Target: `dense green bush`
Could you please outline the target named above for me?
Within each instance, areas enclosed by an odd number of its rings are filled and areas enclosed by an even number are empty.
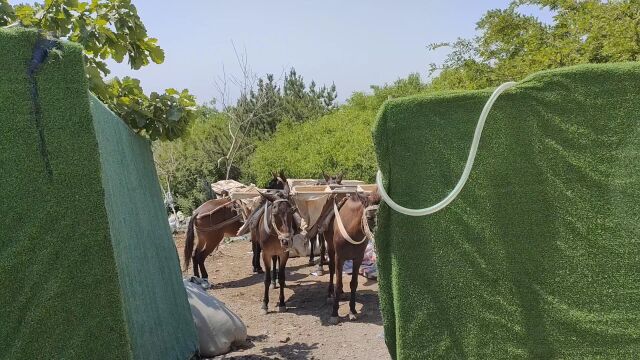
[[[263,184],[269,180],[271,169],[283,169],[290,178],[318,178],[323,170],[329,172],[344,172],[347,178],[360,179],[372,181],[375,174],[375,160],[370,128],[377,112],[369,110],[360,110],[353,107],[346,107],[319,119],[300,124],[293,124],[289,122],[281,123],[273,137],[259,144],[249,163],[250,174],[257,184]]]
[[[418,74],[412,74],[405,79],[400,79],[389,85],[371,87],[373,94],[355,93],[339,110],[318,119],[299,124],[288,122],[282,122],[272,137],[259,143],[249,162],[247,171],[249,178],[257,184],[264,184],[269,178],[271,169],[283,169],[290,178],[318,178],[323,170],[332,173],[344,172],[346,178],[374,182],[376,165],[371,134],[372,123],[380,106],[386,99],[406,96],[428,91],[429,87],[422,82]]]
[[[209,108],[203,108],[185,136],[172,142],[154,142],[154,156],[158,173],[164,192],[170,191],[178,208],[184,212],[189,213],[209,197],[205,182],[213,182],[224,177],[224,169],[218,166],[217,161],[223,155],[225,138],[220,135],[225,133],[226,120],[226,114],[213,111]]]

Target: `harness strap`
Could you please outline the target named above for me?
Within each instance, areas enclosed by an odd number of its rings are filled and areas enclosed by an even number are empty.
[[[363,239],[359,241],[356,241],[351,238],[347,232],[345,228],[339,213],[339,211],[336,203],[334,201],[334,210],[336,222],[339,230],[343,238],[352,244],[357,245],[361,245],[364,241],[368,240],[368,238],[365,233],[365,235]]]
[[[263,227],[264,229],[267,234],[270,233],[268,217],[267,213],[269,209],[269,201],[265,201],[264,209],[263,214]]]
[[[194,224],[194,228],[199,231],[204,231],[202,232],[218,230],[223,227],[229,224],[239,220],[242,219],[242,215],[239,214],[234,217],[233,217],[222,222],[208,227],[200,227]]]
[[[203,218],[207,216],[210,216],[219,210],[223,208],[227,207],[231,205],[232,207],[233,203],[231,202],[227,202],[207,212],[199,214],[194,214],[195,217],[196,215],[198,219]]]

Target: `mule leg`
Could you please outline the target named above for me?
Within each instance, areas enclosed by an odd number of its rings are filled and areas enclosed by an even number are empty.
[[[350,297],[350,309],[349,320],[355,320],[357,313],[355,306],[356,293],[358,285],[359,269],[362,263],[362,258],[358,259],[353,259],[353,267],[352,278],[350,284],[350,288],[351,292]]]
[[[286,307],[284,295],[285,281],[285,272],[286,264],[288,256],[288,253],[285,253],[279,260],[279,269],[278,279],[280,287],[279,307],[278,311],[282,312],[286,311]]]
[[[273,266],[273,270],[272,268],[273,273],[272,278],[272,284],[273,289],[276,289],[277,288],[278,270],[278,256],[273,255],[271,259]]]
[[[261,308],[263,314],[267,314],[268,312],[269,295],[269,291],[271,280],[271,265],[269,257],[264,251],[262,254],[264,265],[265,263],[265,269],[264,292],[263,302]]]
[[[334,293],[334,299],[330,321],[331,324],[337,324],[339,320],[338,316],[338,312],[340,300],[343,292],[343,286],[342,277],[344,261],[337,252],[336,254],[335,268],[336,276],[336,283]]]
[[[324,237],[322,234],[318,233],[317,235],[318,245],[320,248],[319,262],[316,271],[319,277],[320,276],[324,275],[324,257],[323,253],[324,243]]]
[[[196,249],[192,257],[193,273],[195,278],[200,278],[199,265],[199,258],[200,250],[198,249]]]
[[[309,265],[314,265],[315,263],[314,259],[315,245],[316,239],[310,239],[310,250]]]
[[[324,268],[325,257],[324,257],[327,252],[327,247],[325,243],[324,235],[318,234],[318,242],[320,242],[320,270],[322,271]]]
[[[255,273],[262,274],[263,270],[260,264],[261,251],[261,247],[260,246],[257,242],[253,241],[252,242],[253,258],[252,262],[253,268],[253,272]]]
[[[204,264],[206,259],[211,253],[214,250],[205,249],[199,253],[199,260],[200,269],[202,276],[203,279],[208,279],[208,272],[206,271],[205,264]]]
[[[205,261],[208,256],[216,249],[214,248],[206,248],[202,251],[201,251],[199,256],[200,260],[199,265],[200,263],[200,269],[202,274],[202,278],[205,282],[204,286],[205,288],[209,288],[210,287],[210,283],[208,280],[208,274],[205,267]]]
[[[327,302],[330,303],[334,294],[334,286],[335,264],[335,250],[331,247],[328,252],[329,260],[329,266],[330,278],[328,290]]]

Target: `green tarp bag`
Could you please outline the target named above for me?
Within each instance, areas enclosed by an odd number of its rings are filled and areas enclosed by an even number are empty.
[[[387,346],[394,359],[594,359],[628,359],[640,357],[640,63],[577,66],[533,74],[500,96],[489,113],[471,175],[458,197],[446,208],[428,216],[410,217],[381,205],[376,236],[381,304]],[[492,90],[437,93],[387,101],[381,110],[374,131],[374,142],[385,189],[394,201],[408,208],[425,208],[442,200],[456,184],[463,171],[479,115]]]

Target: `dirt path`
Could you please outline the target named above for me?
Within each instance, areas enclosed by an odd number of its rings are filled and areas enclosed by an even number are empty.
[[[247,326],[249,338],[248,346],[220,357],[222,359],[390,359],[382,335],[383,329],[379,306],[376,282],[360,277],[356,300],[359,314],[357,321],[349,321],[347,296],[342,302],[339,310],[340,324],[335,326],[328,325],[330,306],[325,301],[329,275],[320,277],[310,274],[315,268],[307,266],[308,258],[295,258],[288,260],[285,295],[288,309],[286,313],[277,313],[276,308],[278,290],[270,290],[269,314],[261,315],[260,308],[264,286],[264,276],[251,273],[251,247],[249,241],[239,241],[221,245],[205,262],[213,288],[208,292],[225,303],[229,308],[241,317]],[[176,236],[176,245],[182,261],[184,236]],[[348,291],[350,278],[344,276],[344,282]],[[193,275],[190,269],[184,276]]]

